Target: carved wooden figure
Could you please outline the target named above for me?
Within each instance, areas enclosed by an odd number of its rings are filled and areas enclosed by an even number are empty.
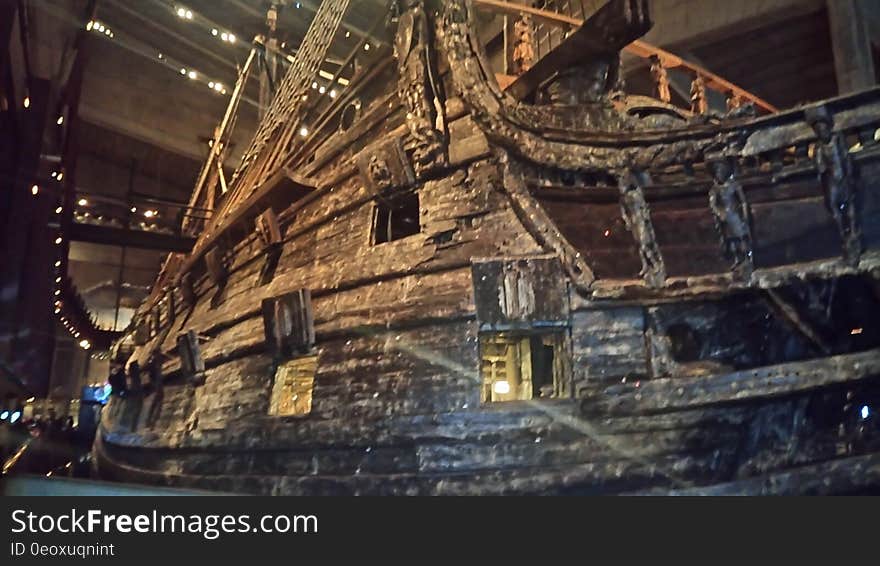
[[[534,44],[534,27],[531,16],[523,15],[514,22],[514,48],[512,57],[514,66],[513,71],[515,75],[520,75],[528,71],[533,64],[535,59]]]
[[[704,79],[701,75],[697,75],[691,85],[691,111],[696,114],[706,114],[708,111],[708,101],[707,97],[706,84]]]
[[[664,283],[666,276],[665,265],[657,241],[649,210],[642,187],[650,184],[650,180],[642,173],[636,172],[627,172],[619,177],[619,185],[621,209],[623,219],[627,228],[636,240],[642,264],[641,275],[651,287],[661,287]]]
[[[751,217],[749,206],[742,186],[735,176],[735,164],[730,158],[722,157],[710,163],[714,181],[709,193],[709,204],[721,239],[722,247],[726,255],[732,259],[734,273],[746,280],[750,278],[753,270],[753,255],[750,223]]]
[[[668,72],[660,57],[656,55],[652,55],[651,60],[651,66],[650,71],[655,84],[655,91],[658,99],[667,104],[671,102],[671,93]]]
[[[435,71],[431,68],[432,62],[429,56],[430,33],[424,6],[424,0],[400,0],[401,15],[394,48],[400,74],[398,82],[399,95],[406,108],[406,122],[413,141],[407,149],[411,151],[417,174],[441,164],[445,161],[445,146],[444,141],[445,121],[443,104],[439,97],[439,84],[434,81]]]
[[[824,192],[826,206],[836,222],[843,244],[843,254],[846,261],[853,265],[858,265],[862,250],[861,231],[856,204],[856,188],[853,164],[845,140],[841,134],[834,132],[834,121],[824,106],[806,111],[806,118],[818,136],[814,159]]]

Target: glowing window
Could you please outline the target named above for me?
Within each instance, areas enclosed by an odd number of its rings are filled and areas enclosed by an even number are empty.
[[[564,389],[563,376],[565,372],[560,353],[562,349],[563,333],[545,333],[522,335],[503,333],[485,333],[480,338],[482,389],[481,394],[481,402],[486,403],[558,397]]]
[[[308,356],[291,360],[279,366],[276,372],[272,393],[269,414],[277,416],[303,416],[311,413],[314,378],[317,366],[317,356]]]

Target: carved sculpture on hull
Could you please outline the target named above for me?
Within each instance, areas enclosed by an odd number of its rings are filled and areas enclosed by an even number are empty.
[[[709,205],[713,214],[724,252],[733,262],[733,271],[736,276],[745,280],[750,279],[753,269],[753,257],[751,227],[750,226],[751,216],[748,203],[741,184],[736,178],[735,162],[729,157],[721,157],[709,163],[715,180],[709,191]]]
[[[833,131],[834,121],[825,107],[819,107],[808,111],[806,118],[818,136],[814,157],[818,173],[823,187],[826,206],[836,223],[843,243],[843,254],[846,261],[852,265],[858,265],[862,251],[861,230],[856,205],[856,188],[853,164],[845,141],[841,135]]]
[[[666,278],[666,272],[664,262],[657,241],[650,215],[650,210],[644,195],[643,187],[650,185],[650,179],[645,173],[631,170],[622,174],[619,179],[619,185],[621,208],[622,215],[627,229],[633,236],[637,244],[642,264],[641,275],[651,287],[662,287]]]
[[[394,50],[399,69],[398,92],[406,110],[406,121],[412,140],[406,149],[411,153],[417,175],[446,162],[445,121],[443,104],[432,66],[431,32],[423,0],[399,0],[400,20]]]

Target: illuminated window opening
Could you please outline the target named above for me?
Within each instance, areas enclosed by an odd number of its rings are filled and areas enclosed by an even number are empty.
[[[376,245],[393,241],[420,233],[420,208],[418,193],[412,192],[399,195],[392,198],[379,200],[374,209],[372,245]]]
[[[276,372],[275,376],[270,405],[269,414],[275,416],[305,416],[311,413],[315,373],[317,368],[317,355],[312,355],[291,360],[279,366]]]
[[[564,378],[565,372],[562,355],[564,339],[564,334],[557,332],[528,334],[490,333],[481,335],[480,340],[482,386],[481,391],[481,402],[488,403],[559,397],[564,389]]]

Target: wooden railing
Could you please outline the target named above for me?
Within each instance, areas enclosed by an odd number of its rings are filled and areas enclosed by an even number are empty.
[[[570,32],[580,27],[587,18],[583,3],[578,0],[544,0],[542,9],[505,0],[472,0],[476,7],[502,14],[520,17],[528,15],[534,22],[534,50],[535,60],[540,59],[563,42]],[[700,79],[707,89],[715,90],[725,96],[731,104],[742,104],[751,103],[757,108],[769,113],[774,113],[778,111],[776,107],[754,94],[699,65],[688,61],[672,53],[640,40],[636,40],[625,48],[625,52],[650,61],[656,57],[663,69],[678,69],[687,72],[695,79]]]

